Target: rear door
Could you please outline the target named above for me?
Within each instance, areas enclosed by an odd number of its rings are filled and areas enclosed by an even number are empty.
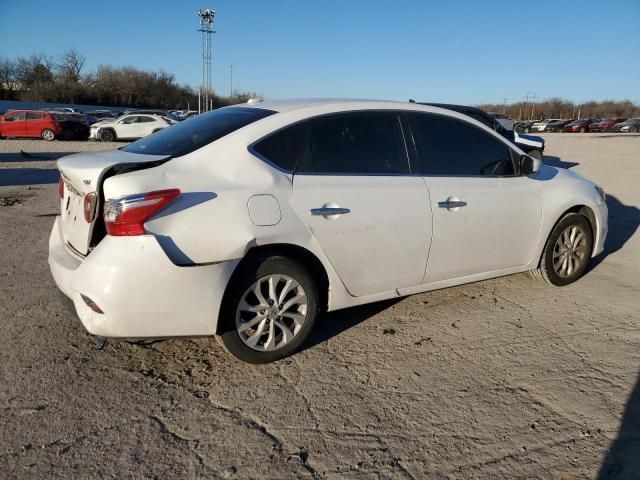
[[[525,265],[531,260],[538,241],[541,227],[541,209],[539,183],[532,178],[517,175],[512,152],[500,138],[468,122],[448,116],[425,113],[412,113],[408,115],[414,142],[430,194],[433,214],[433,236],[425,279],[426,283]]]
[[[426,186],[419,172],[411,170],[398,113],[390,111],[373,111],[334,114],[310,120],[301,160],[294,177],[292,201],[294,210],[310,229],[350,293],[359,296],[420,284],[424,275],[431,237],[431,217]]]
[[[43,112],[27,112],[26,116],[25,125],[25,136],[34,137],[40,137],[42,132],[47,126],[47,122],[45,122],[45,118],[46,114]]]

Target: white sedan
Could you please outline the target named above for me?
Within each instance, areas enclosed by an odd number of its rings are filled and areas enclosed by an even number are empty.
[[[229,352],[248,363],[269,362],[294,353],[308,337],[319,313],[529,270],[553,285],[567,285],[584,273],[589,258],[600,253],[608,230],[604,190],[573,171],[543,165],[482,124],[454,111],[410,103],[340,100],[258,102],[211,111],[114,151],[75,154],[59,160],[61,215],[56,218],[50,240],[49,264],[58,287],[72,300],[80,320],[91,334],[109,337],[153,337],[215,335]]]
[[[134,113],[125,115],[115,119],[107,118],[95,123],[91,126],[89,138],[106,142],[111,142],[119,140],[129,140],[142,138],[161,130],[176,123],[175,121],[159,115],[151,114],[136,114]]]

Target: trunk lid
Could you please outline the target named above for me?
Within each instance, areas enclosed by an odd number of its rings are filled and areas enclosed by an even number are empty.
[[[145,168],[152,168],[169,159],[169,156],[145,155],[126,152],[118,150],[81,153],[58,159],[58,168],[65,184],[63,197],[61,201],[61,215],[62,227],[65,243],[77,253],[84,256],[90,252],[94,228],[98,222],[102,225],[102,204],[104,200],[102,192],[102,184],[107,176]],[[85,219],[84,208],[85,196],[92,193],[97,193],[93,222],[89,223]]]

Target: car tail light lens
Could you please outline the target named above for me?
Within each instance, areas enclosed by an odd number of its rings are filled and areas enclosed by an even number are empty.
[[[84,217],[87,223],[92,223],[95,217],[95,210],[97,197],[97,193],[93,192],[85,195],[84,200]]]
[[[58,185],[58,195],[60,199],[63,199],[64,197],[64,187],[65,189],[64,181],[62,177],[62,175],[60,175]]]
[[[168,190],[155,191],[141,194],[124,196],[116,199],[106,200],[104,207],[104,218],[107,234],[114,236],[132,236],[145,234],[144,224],[150,217],[164,208],[174,200],[181,193],[179,189],[166,189]]]

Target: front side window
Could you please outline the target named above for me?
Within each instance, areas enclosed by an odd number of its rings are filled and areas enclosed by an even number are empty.
[[[19,112],[21,113],[10,114],[12,115],[5,116],[4,121],[9,122],[23,120],[25,120],[26,114],[25,112]]]
[[[411,127],[423,174],[428,175],[469,176],[505,176],[514,174],[514,169],[510,151],[504,143],[492,137],[487,133],[466,122],[445,116],[428,114],[417,114],[411,113],[409,117]]]
[[[304,145],[307,122],[302,122],[297,124],[287,127],[273,134],[253,145],[253,150],[281,169],[289,172],[293,171],[301,155]]]
[[[308,140],[305,146],[298,172],[303,173],[332,174],[390,175],[409,174],[410,172],[398,116],[395,112],[354,112],[327,116],[314,119],[309,122]]]
[[[139,117],[135,116],[130,116],[125,118],[120,122],[123,124],[132,124],[137,122]]]
[[[194,151],[239,129],[265,117],[272,115],[277,112],[265,109],[252,107],[227,107],[214,110],[188,119],[164,129],[151,136],[145,137],[121,149],[133,153],[157,155],[181,156]]]

